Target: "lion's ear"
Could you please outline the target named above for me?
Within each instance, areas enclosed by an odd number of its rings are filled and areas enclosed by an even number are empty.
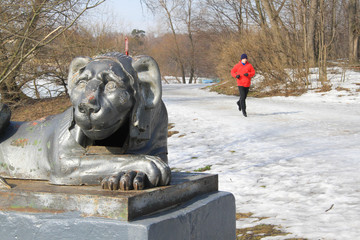
[[[137,56],[133,58],[132,65],[138,75],[140,92],[145,102],[145,108],[150,109],[156,106],[160,101],[162,96],[161,77],[159,68],[157,63],[152,57],[143,55],[141,56]]]
[[[91,60],[91,58],[89,57],[75,57],[70,64],[69,68],[68,81],[68,86],[70,90],[72,89],[75,83],[74,81],[76,76],[79,74],[79,70],[85,67]]]

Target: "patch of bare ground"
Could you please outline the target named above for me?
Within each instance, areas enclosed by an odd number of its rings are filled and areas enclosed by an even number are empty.
[[[174,135],[179,133],[179,131],[174,130],[170,130],[175,127],[175,124],[173,123],[169,123],[168,126],[168,137],[170,137]]]
[[[20,104],[15,108],[10,107],[12,112],[11,121],[29,121],[38,119],[46,116],[53,115],[60,113],[64,111],[71,106],[71,103],[68,96],[62,96],[54,98],[38,99],[40,100],[34,99],[30,99]]]
[[[251,97],[261,98],[265,97],[282,96],[299,96],[305,93],[307,89],[296,87],[296,86],[285,88],[272,89],[271,91],[266,91],[259,89],[255,88],[251,86],[250,89],[248,96]],[[211,92],[216,92],[220,94],[231,95],[239,96],[238,88],[236,82],[237,81],[228,80],[224,80],[220,82],[207,87],[205,88],[209,88]]]
[[[278,226],[269,224],[260,224],[255,226],[246,228],[236,229],[236,240],[261,240],[261,239],[266,237],[285,236],[289,234],[280,230],[282,226]],[[266,217],[255,217],[254,218],[253,213],[249,212],[250,213],[236,213],[236,218],[237,220],[250,218],[254,220],[255,221],[260,221],[264,219],[266,219]],[[307,240],[304,238],[289,238],[285,240]]]
[[[339,91],[345,91],[350,92],[352,91],[348,88],[340,87],[336,87],[336,90]]]
[[[326,92],[331,91],[332,87],[332,85],[330,84],[323,84],[320,88],[315,91],[316,92]]]

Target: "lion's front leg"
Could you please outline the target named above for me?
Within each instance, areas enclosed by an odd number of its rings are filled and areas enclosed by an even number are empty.
[[[171,177],[171,172],[168,164],[163,161],[158,157],[146,155],[89,155],[88,156],[76,157],[72,157],[68,159],[64,158],[60,160],[51,175],[50,180],[51,184],[66,185],[99,185],[101,184],[104,189],[116,190],[120,188],[124,190],[137,189],[141,189],[149,187],[163,186],[169,184]]]

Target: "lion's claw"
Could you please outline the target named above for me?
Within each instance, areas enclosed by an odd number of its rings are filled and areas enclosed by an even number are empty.
[[[138,172],[135,178],[134,179],[133,184],[133,188],[136,190],[143,190],[145,187],[146,175],[142,172]]]
[[[104,178],[101,183],[102,189],[117,190],[118,190],[120,186],[119,187],[119,182],[121,178],[125,173],[126,172],[120,172],[116,175],[115,175],[107,177]]]
[[[136,175],[136,172],[134,171],[129,171],[121,177],[120,182],[120,189],[123,190],[132,190],[133,188],[133,182]]]

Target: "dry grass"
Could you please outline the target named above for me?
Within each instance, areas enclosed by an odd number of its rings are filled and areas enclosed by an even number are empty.
[[[211,166],[213,165],[205,165],[207,166],[194,170],[196,172],[203,172],[211,170]]]
[[[315,91],[318,92],[326,92],[331,91],[332,87],[332,85],[330,84],[324,84],[317,90]]]
[[[275,225],[261,224],[253,227],[238,229],[236,230],[237,240],[259,240],[265,237],[272,236],[283,236],[289,234],[277,229]]]
[[[231,95],[237,95],[236,80],[231,76],[230,72],[234,65],[239,62],[239,58],[242,53],[246,52],[249,57],[249,61],[253,66],[257,74],[259,74],[264,78],[249,90],[252,96],[258,97],[281,96],[298,96],[306,92],[306,77],[308,73],[304,70],[307,66],[304,60],[303,52],[296,48],[296,43],[289,39],[285,38],[275,38],[273,32],[262,32],[246,31],[241,36],[241,42],[238,35],[230,35],[219,39],[217,47],[216,57],[218,60],[216,67],[216,72],[222,81],[221,83],[212,86],[211,89],[219,93]]]
[[[283,88],[273,89],[270,91],[265,91],[261,90],[266,87],[264,86],[260,87],[262,88],[255,88],[251,87],[248,96],[251,97],[255,97],[260,98],[264,97],[281,96],[299,96],[305,93],[307,89],[303,88],[293,87]],[[219,83],[209,86],[210,91],[216,92],[220,94],[232,95],[239,96],[238,87],[237,89],[236,81],[226,80],[224,80]]]
[[[260,224],[255,226],[246,228],[236,229],[236,236],[237,236],[236,240],[259,240],[265,237],[285,236],[289,234],[280,230],[282,226],[278,226],[269,224]],[[236,220],[250,218],[255,220],[256,221],[260,221],[264,219],[266,219],[266,217],[255,217],[254,218],[253,213],[250,212],[246,213],[236,213]],[[307,240],[304,238],[290,238],[286,240]]]
[[[234,95],[238,96],[239,94],[238,88],[237,87],[236,80],[224,80],[220,82],[207,87],[211,90],[209,91],[211,91],[219,93],[219,94]]]
[[[249,218],[254,214],[250,212],[246,213],[236,213],[236,218],[237,220],[240,219],[245,218]]]
[[[179,133],[179,131],[168,131],[168,137],[170,137],[174,135]]]
[[[31,99],[25,102],[18,106],[14,109],[12,109],[12,114],[11,121],[29,121],[41,118],[46,116],[53,115],[60,113],[64,111],[71,106],[71,102],[67,96],[61,96],[61,97],[36,100]]]
[[[171,131],[169,130],[175,127],[175,124],[173,123],[169,123],[168,126],[168,137],[170,137],[174,135],[179,133],[179,131],[175,131],[177,130],[174,131]]]
[[[336,90],[339,91],[345,91],[350,92],[352,91],[348,88],[340,87],[336,87]]]

